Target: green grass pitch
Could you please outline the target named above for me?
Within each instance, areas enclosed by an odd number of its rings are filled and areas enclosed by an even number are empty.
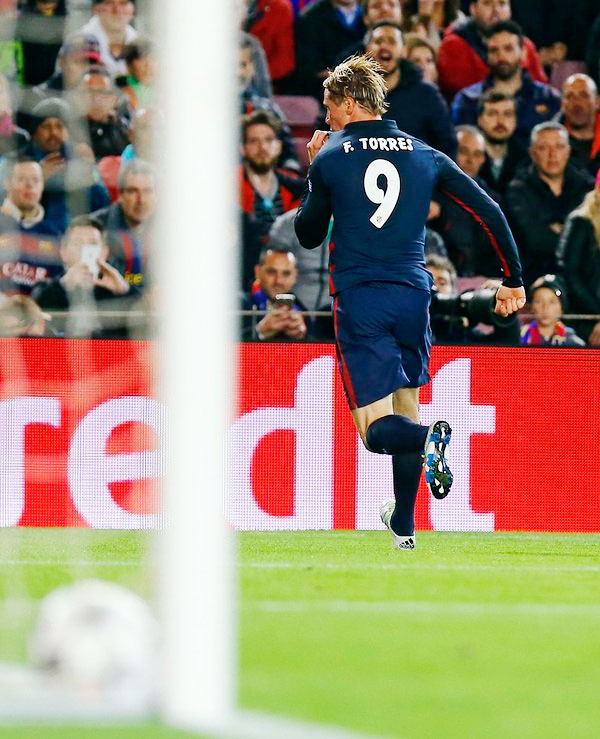
[[[240,704],[245,707],[341,727],[381,737],[591,737],[600,735],[600,536],[509,533],[469,534],[419,532],[416,552],[393,551],[388,533],[383,532],[338,532],[244,533],[240,535]],[[0,660],[24,659],[25,634],[34,621],[37,602],[50,589],[80,576],[96,576],[118,582],[150,597],[152,544],[149,533],[51,530],[2,530],[0,542]],[[80,737],[118,739],[190,736],[152,724],[134,729],[0,728],[0,738],[42,739]]]

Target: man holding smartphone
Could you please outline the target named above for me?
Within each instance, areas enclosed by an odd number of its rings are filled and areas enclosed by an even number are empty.
[[[107,262],[108,248],[104,241],[101,224],[90,216],[80,216],[72,221],[64,236],[59,250],[63,265],[63,274],[36,287],[31,295],[41,308],[52,311],[69,311],[65,324],[65,336],[81,338],[92,336],[120,336],[123,322],[115,321],[120,329],[108,331],[98,315],[99,303],[103,310],[126,310],[130,303],[122,301],[125,297],[129,298],[130,286],[121,274]]]
[[[248,339],[287,341],[301,341],[307,338],[307,326],[301,311],[305,310],[292,292],[298,276],[295,256],[289,251],[282,251],[266,248],[261,251],[258,263],[255,267],[255,279],[250,293],[244,300],[245,309],[267,312],[255,325],[244,322],[241,338]]]

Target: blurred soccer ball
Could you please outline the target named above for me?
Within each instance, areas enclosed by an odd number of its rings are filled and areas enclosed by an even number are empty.
[[[30,656],[36,665],[72,689],[105,697],[112,695],[144,702],[150,701],[155,693],[158,632],[157,624],[148,606],[143,599],[123,587],[101,580],[86,580],[56,589],[43,599],[37,623],[30,639]]]

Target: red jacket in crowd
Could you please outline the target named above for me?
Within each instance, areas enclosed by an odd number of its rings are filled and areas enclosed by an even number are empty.
[[[486,61],[486,49],[471,20],[469,20],[455,28],[450,28],[444,37],[440,46],[438,57],[439,87],[448,100],[451,100],[458,91],[484,79],[489,74],[490,69]],[[527,69],[534,80],[547,83],[548,79],[543,69],[534,43],[529,38],[524,37],[525,56],[523,62],[523,67]]]
[[[258,39],[261,43],[266,54],[271,80],[276,81],[292,73],[295,67],[295,52],[293,28],[294,17],[292,7],[289,0],[258,0],[250,6],[246,30]]]

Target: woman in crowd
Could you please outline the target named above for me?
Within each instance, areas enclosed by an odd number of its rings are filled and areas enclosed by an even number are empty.
[[[558,264],[562,269],[570,297],[570,309],[574,312],[600,315],[600,170],[598,171],[594,189],[586,195],[581,205],[569,215],[559,241],[557,254]],[[593,321],[578,329],[583,337],[589,333],[588,344],[596,347],[600,346],[600,322]]]
[[[404,38],[404,42],[406,53],[406,58],[422,70],[423,80],[431,83],[436,84],[438,79],[437,56],[435,47],[426,39],[420,37],[415,34],[407,34]]]

